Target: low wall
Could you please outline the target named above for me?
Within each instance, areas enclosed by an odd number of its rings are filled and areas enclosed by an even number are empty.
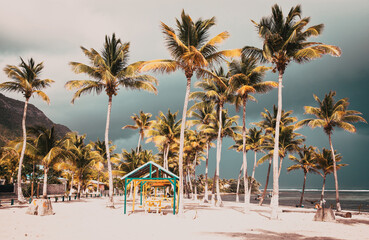
[[[66,184],[47,184],[47,194],[50,195],[61,195],[65,194],[66,190]],[[41,182],[39,185],[39,195],[42,195],[43,193],[43,185]],[[27,183],[28,184],[22,183],[22,189],[24,189],[23,191],[28,188],[31,184]],[[16,195],[17,193],[17,189],[18,191],[17,184],[14,184],[14,191]],[[37,183],[34,187],[34,188],[36,192],[37,187]]]

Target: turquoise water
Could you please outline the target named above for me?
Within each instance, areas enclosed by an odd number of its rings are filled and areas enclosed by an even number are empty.
[[[342,210],[349,210],[360,211],[369,212],[369,190],[358,190],[354,191],[350,190],[344,190],[339,192]],[[281,190],[279,197],[279,204],[286,206],[295,206],[300,202],[301,192],[298,190]],[[313,208],[316,202],[320,200],[321,191],[317,190],[305,190],[303,205],[308,208]],[[335,208],[335,190],[327,190],[325,193],[326,206],[332,205],[333,208]],[[233,194],[222,195],[222,201],[235,201],[237,195]],[[258,200],[255,201],[256,195],[252,195],[251,200],[252,203],[258,203]],[[270,199],[268,196],[264,201],[265,204],[270,204]],[[244,197],[243,195],[240,195],[240,201],[243,201]]]

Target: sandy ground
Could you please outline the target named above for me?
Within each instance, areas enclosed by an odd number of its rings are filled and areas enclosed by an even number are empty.
[[[369,215],[355,215],[350,219],[336,217],[336,222],[313,222],[314,213],[279,213],[279,220],[269,220],[269,214],[270,210],[268,206],[259,207],[253,204],[246,215],[242,210],[242,204],[226,202],[224,208],[216,208],[206,204],[185,200],[185,213],[181,216],[175,216],[170,213],[163,215],[152,213],[145,214],[141,211],[128,215],[123,215],[123,204],[122,197],[116,197],[116,209],[106,208],[106,198],[96,199],[85,199],[78,201],[53,203],[54,215],[41,217],[25,214],[27,207],[6,207],[0,208],[0,240],[23,239],[67,240],[80,239],[86,240],[103,239],[159,239],[163,240],[170,239],[185,239],[189,240],[196,239],[292,239],[300,240],[313,239],[369,239]]]

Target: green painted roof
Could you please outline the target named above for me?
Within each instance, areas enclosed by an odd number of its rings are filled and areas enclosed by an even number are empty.
[[[151,178],[157,178],[159,173],[159,169],[162,175],[164,173],[166,174],[170,176],[170,177],[167,178],[174,178],[179,179],[179,177],[173,173],[168,170],[165,169],[159,165],[152,161],[148,162],[136,169],[127,174],[120,179],[135,178],[150,178],[150,168],[151,170]]]

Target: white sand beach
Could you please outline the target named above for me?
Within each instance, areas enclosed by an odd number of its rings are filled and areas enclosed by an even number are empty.
[[[224,208],[216,208],[208,204],[185,200],[185,213],[181,216],[175,216],[169,213],[165,215],[153,213],[136,212],[129,215],[123,215],[123,202],[122,197],[115,197],[116,209],[105,208],[107,198],[93,199],[83,199],[77,201],[53,203],[54,215],[46,216],[35,216],[25,214],[27,208],[17,206],[0,208],[0,239],[8,240],[29,239],[62,240],[81,239],[91,240],[98,239],[186,239],[315,239],[369,239],[369,214],[354,214],[351,220],[336,216],[336,222],[313,222],[314,213],[280,213],[280,220],[275,221],[269,220],[269,206],[259,206],[252,204],[250,210],[247,214],[242,213],[242,203],[226,202]],[[280,209],[297,209],[293,208],[283,207]]]

